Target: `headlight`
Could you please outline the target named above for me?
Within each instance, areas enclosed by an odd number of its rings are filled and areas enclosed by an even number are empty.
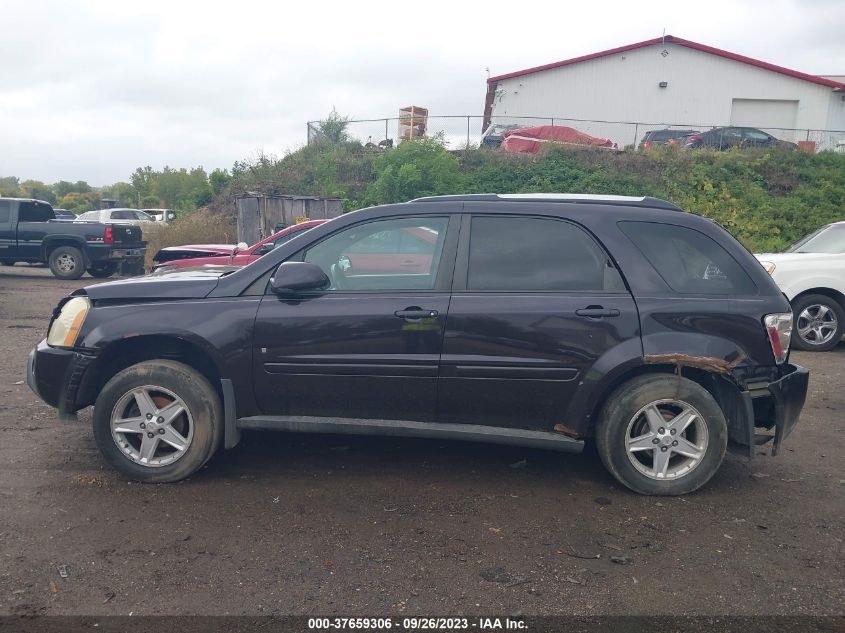
[[[83,296],[78,296],[69,300],[63,305],[60,313],[52,322],[47,338],[47,344],[53,347],[73,347],[90,308],[90,300]]]
[[[772,275],[776,268],[775,264],[771,262],[765,261],[760,261],[761,264],[769,275]]]

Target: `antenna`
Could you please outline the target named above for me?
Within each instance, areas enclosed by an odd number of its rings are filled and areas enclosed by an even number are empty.
[[[662,37],[662,44],[666,44],[665,43],[666,30],[664,26]]]

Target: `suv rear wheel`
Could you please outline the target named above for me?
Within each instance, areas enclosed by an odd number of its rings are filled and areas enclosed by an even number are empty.
[[[679,376],[650,374],[629,380],[614,391],[604,406],[596,430],[596,445],[603,463],[618,481],[635,492],[651,495],[679,495],[694,491],[706,483],[717,471],[723,459],[727,444],[727,427],[724,415],[712,395],[699,384]]]
[[[795,348],[806,351],[827,351],[835,347],[842,338],[845,327],[845,312],[839,303],[826,295],[812,294],[798,298],[793,305],[794,321],[794,326],[792,342]]]
[[[219,397],[206,378],[187,365],[169,360],[152,360],[131,366],[117,373],[102,389],[96,401],[93,418],[94,435],[100,451],[110,464],[127,476],[135,480],[153,483],[173,482],[186,478],[203,466],[219,447],[223,432],[223,415]]]

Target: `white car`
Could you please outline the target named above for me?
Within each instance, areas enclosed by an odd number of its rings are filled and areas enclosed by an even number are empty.
[[[144,237],[145,238],[162,225],[156,222],[155,218],[141,210],[128,208],[110,208],[86,212],[80,215],[76,218],[75,222],[98,222],[114,224],[126,224],[140,226]]]
[[[792,340],[794,348],[809,351],[827,351],[835,347],[842,338],[845,327],[845,221],[827,225],[801,239],[783,253],[769,253],[755,255],[790,301],[794,314],[794,333]]]
[[[112,208],[86,212],[78,216],[75,221],[80,222],[98,222],[118,224],[126,224],[141,225],[146,222],[155,222],[155,219],[147,213],[136,209],[126,208]]]

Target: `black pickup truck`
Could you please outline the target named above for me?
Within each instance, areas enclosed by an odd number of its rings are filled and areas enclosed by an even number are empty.
[[[146,243],[142,241],[141,227],[131,225],[57,221],[51,206],[46,202],[30,199],[0,198],[0,263],[11,266],[17,262],[46,262],[55,276],[64,279],[79,279],[87,270],[92,277],[107,277],[114,273],[121,263],[130,269],[142,269]]]

